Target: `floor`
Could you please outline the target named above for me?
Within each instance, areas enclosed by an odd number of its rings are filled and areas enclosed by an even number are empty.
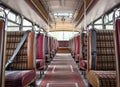
[[[45,71],[45,75],[42,78],[42,79],[37,80],[37,83],[38,87],[88,87],[86,79],[85,79],[81,73],[81,72],[78,68],[71,55],[67,53],[68,54],[56,54],[56,55],[51,63],[48,67],[49,68]],[[38,71],[37,73],[39,73]]]

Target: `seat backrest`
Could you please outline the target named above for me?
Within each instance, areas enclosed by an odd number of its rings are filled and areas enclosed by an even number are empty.
[[[3,60],[4,62],[3,54],[4,44],[4,40],[5,28],[4,30],[5,25],[5,21],[4,20],[0,20],[0,87],[5,87],[3,86],[4,84],[4,74],[3,67],[4,67],[3,64],[4,66]]]
[[[45,45],[44,47],[45,43],[44,45],[45,40],[44,42],[45,38],[44,34],[40,34],[38,37],[38,42],[37,46],[38,44],[37,49],[37,59],[45,59]]]
[[[76,54],[80,54],[80,36],[77,36],[76,39]]]
[[[22,70],[29,69],[33,69],[35,68],[34,63],[35,63],[34,58],[34,51],[35,53],[34,48],[34,44],[35,46],[34,42],[35,34],[34,32],[30,32],[25,42],[20,50],[12,63],[9,67],[8,70]],[[10,59],[13,54],[15,49],[16,49],[22,38],[25,32],[21,31],[6,31],[5,34],[5,41],[4,56],[5,60],[6,58],[6,63],[7,63],[9,59]]]
[[[49,54],[49,50],[48,41],[48,36],[45,36],[45,43],[44,41],[45,47],[45,54]]]
[[[120,55],[120,19],[117,19],[116,22],[116,45],[117,49],[116,47],[117,51],[116,63],[117,71],[117,87],[120,87],[120,57],[119,59]]]
[[[116,66],[115,55],[116,57],[115,48],[114,34],[114,30],[90,30],[89,33],[89,46],[90,44],[89,49],[89,54],[88,58],[89,56],[88,61],[89,59],[88,65],[89,69],[98,70],[115,70],[116,68]],[[96,33],[96,40],[95,42],[97,43],[94,43],[93,41],[94,35],[93,37],[93,32]],[[95,45],[96,44],[96,52],[92,52],[94,46],[92,45]],[[97,56],[93,58],[93,55],[91,54],[95,53],[96,55]],[[94,68],[93,68],[92,64],[94,64]]]
[[[87,60],[87,33],[82,33],[81,37],[82,49],[82,58],[83,60]]]

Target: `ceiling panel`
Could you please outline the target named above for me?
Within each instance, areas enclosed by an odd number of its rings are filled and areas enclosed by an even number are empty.
[[[50,15],[54,23],[55,22],[59,22],[63,20],[61,20],[63,17],[57,17],[59,18],[54,17],[54,13],[72,13],[73,14],[73,18],[72,19],[68,17],[64,17],[65,18],[65,22],[69,22],[73,20],[76,16],[76,15],[79,11],[79,10],[81,7],[83,3],[83,0],[39,0],[41,1],[43,5],[46,9],[48,11],[49,8],[49,12],[48,12]]]

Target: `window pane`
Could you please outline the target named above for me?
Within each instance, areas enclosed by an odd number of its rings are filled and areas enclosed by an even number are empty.
[[[66,40],[64,41],[68,40],[74,36],[74,35],[79,33],[80,32],[75,32],[63,31],[56,32],[58,31],[54,32],[49,32],[50,35],[56,38],[57,38],[57,40],[61,41],[62,40]]]
[[[19,31],[19,27],[7,27],[7,31]]]
[[[18,26],[18,25],[12,22],[8,21],[8,26]]]
[[[113,30],[113,25],[106,25],[106,29],[109,30]]]
[[[23,31],[32,30],[32,27],[23,27]]]
[[[94,28],[102,30],[100,29],[103,29],[102,25],[94,25]]]
[[[3,17],[4,17],[4,13],[2,12],[0,12],[0,16]]]
[[[21,24],[21,17],[18,15],[16,18],[16,23]]]
[[[23,19],[23,26],[32,26],[32,23],[29,21],[25,19]]]
[[[8,18],[10,20],[15,21],[16,19],[16,15],[14,13],[10,12],[9,11]]]
[[[109,21],[112,21],[113,19],[113,12],[109,14]]]
[[[102,19],[98,19],[94,24],[102,24]]]

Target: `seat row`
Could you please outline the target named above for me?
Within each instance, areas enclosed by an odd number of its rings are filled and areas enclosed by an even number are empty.
[[[36,35],[35,31],[5,31],[4,36],[2,37],[4,40],[4,46],[2,50],[3,50],[2,55],[3,53],[3,58],[4,62],[3,65],[4,81],[5,87],[25,87],[29,85],[30,86],[35,87],[36,85],[36,70],[40,70],[40,78],[41,76],[41,70],[42,72],[53,57],[54,57],[58,47],[58,43],[57,40],[52,37],[48,37],[47,35],[39,33],[37,34]],[[3,26],[5,22],[2,20],[0,20],[0,23],[2,23],[1,28],[2,26],[1,30],[3,29],[4,32],[4,26]]]
[[[112,30],[105,30],[91,29],[87,31],[83,32],[79,35],[76,37],[75,37],[69,41],[70,45],[69,44],[71,52],[71,53],[73,57],[75,60],[76,62],[76,58],[77,58],[79,62],[78,65],[80,69],[84,74],[85,77],[87,77],[88,83],[91,87],[119,87],[120,78],[119,71],[120,73],[119,68],[120,64],[119,63],[119,52],[120,48],[119,45],[120,41],[119,43],[120,36],[119,38],[120,32],[120,19],[117,19],[116,22],[116,29]],[[79,41],[78,39],[79,36]],[[79,49],[79,53],[78,51]]]

